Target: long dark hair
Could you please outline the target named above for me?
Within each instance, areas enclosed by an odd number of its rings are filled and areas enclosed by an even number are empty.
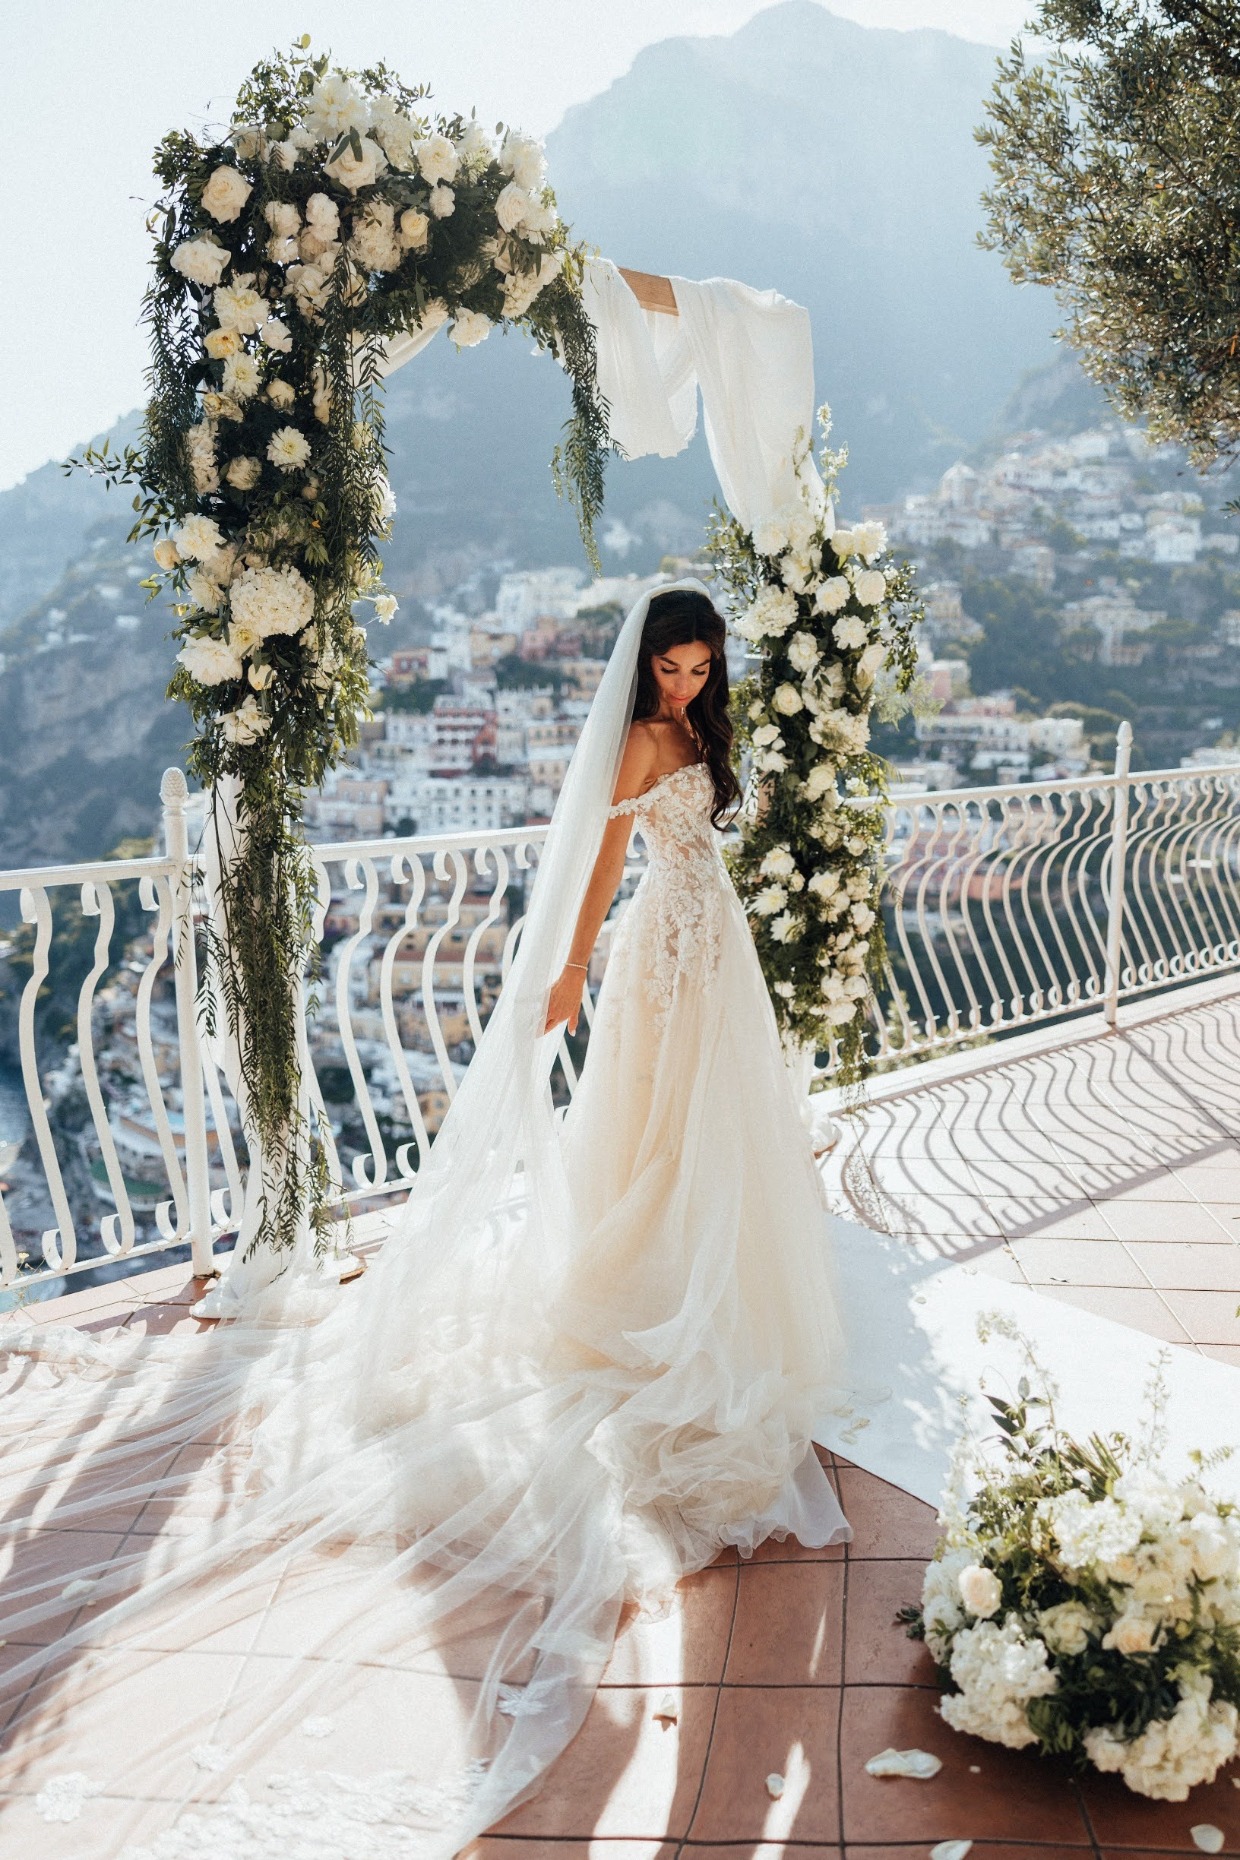
[[[725,624],[706,595],[687,589],[655,594],[650,601],[640,647],[634,721],[654,717],[661,702],[651,660],[673,648],[699,641],[710,646],[712,665],[701,690],[686,708],[685,717],[698,741],[715,789],[715,802],[711,816],[714,826],[721,828],[743,797],[731,765],[732,727],[728,711],[728,677],[724,647],[726,636]]]

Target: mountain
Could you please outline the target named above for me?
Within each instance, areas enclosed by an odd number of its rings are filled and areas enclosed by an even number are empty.
[[[623,265],[690,276],[729,275],[782,290],[812,311],[819,392],[835,410],[835,439],[851,448],[844,495],[851,508],[933,483],[945,465],[984,439],[1023,376],[1052,358],[1052,308],[1044,293],[1013,290],[997,260],[975,246],[986,163],[971,137],[993,74],[994,51],[939,32],[874,30],[837,18],[810,0],[784,0],[729,37],[671,39],[649,47],[608,91],[569,112],[547,149],[562,208],[577,232]],[[187,724],[160,696],[172,660],[165,613],[134,598],[127,498],[49,464],[0,497],[0,866],[38,857],[91,857],[150,819],[161,766],[177,757]],[[442,338],[388,385],[388,435],[399,516],[385,567],[396,593],[426,600],[500,558],[517,565],[581,559],[571,512],[554,498],[546,465],[567,411],[567,385],[557,369],[512,333],[460,355]],[[604,566],[642,569],[695,544],[716,486],[700,436],[681,459],[612,463],[604,535]]]

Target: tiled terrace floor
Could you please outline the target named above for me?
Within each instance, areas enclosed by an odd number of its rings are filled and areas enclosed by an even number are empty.
[[[746,1565],[730,1557],[682,1585],[680,1611],[662,1622],[628,1622],[588,1721],[537,1797],[470,1852],[475,1860],[906,1860],[947,1839],[972,1840],[975,1860],[1032,1860],[1061,1854],[1130,1860],[1195,1852],[1190,1826],[1210,1822],[1225,1830],[1224,1854],[1240,1856],[1240,1792],[1226,1775],[1182,1805],[1143,1802],[1110,1778],[1075,1781],[1061,1768],[953,1735],[938,1719],[931,1663],[892,1620],[899,1605],[916,1597],[935,1531],[930,1509],[859,1469],[824,1454],[856,1534],[848,1548],[812,1553],[772,1544]],[[1201,991],[1134,1016],[1118,1036],[1033,1041],[879,1083],[826,1167],[830,1193],[842,1212],[1192,1348],[1240,1361],[1240,992]],[[41,1321],[72,1321],[88,1329],[197,1327],[186,1309],[199,1288],[175,1270],[65,1298],[32,1313]],[[96,1860],[104,1803],[79,1824],[48,1825],[19,1800],[0,1823],[2,1860]],[[870,1779],[863,1763],[888,1745],[936,1751],[944,1766],[931,1782]],[[217,1633],[212,1648],[168,1654],[167,1683],[204,1682],[176,1665],[206,1661],[221,1692],[245,1654]],[[332,1738],[332,1768],[374,1768],[373,1723],[363,1708]],[[157,1686],[126,1708],[123,1734],[130,1750],[158,1705]],[[75,1533],[48,1533],[48,1552],[73,1567]],[[783,1797],[773,1802],[764,1781],[774,1771],[787,1778]]]

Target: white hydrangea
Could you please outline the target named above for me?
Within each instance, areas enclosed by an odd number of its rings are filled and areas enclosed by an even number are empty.
[[[824,581],[818,589],[814,601],[815,611],[825,615],[832,615],[840,611],[847,603],[851,595],[851,585],[845,576],[833,576]]]
[[[314,614],[314,590],[296,568],[263,566],[245,569],[233,584],[230,605],[234,623],[259,639],[275,635],[297,635],[310,623]]]
[[[785,589],[767,586],[760,591],[751,604],[734,624],[736,633],[752,643],[768,637],[782,637],[795,622],[797,617],[797,606],[794,596]]]
[[[394,206],[388,201],[374,200],[367,205],[354,221],[348,250],[364,269],[374,272],[395,270],[401,262],[402,252],[396,229]]]
[[[492,328],[491,320],[482,312],[461,307],[456,311],[448,337],[458,349],[475,346],[486,339]]]
[[[239,679],[243,673],[241,660],[228,642],[204,635],[187,639],[177,654],[177,660],[199,684],[210,686]]]
[[[280,471],[291,472],[303,468],[311,456],[311,447],[304,435],[294,426],[288,425],[278,429],[273,435],[267,447],[267,457]]]
[[[1025,1710],[1030,1700],[1058,1690],[1058,1677],[1048,1664],[1048,1649],[1040,1637],[1027,1637],[1017,1616],[1010,1613],[1001,1626],[985,1619],[956,1633],[951,1652],[950,1672],[960,1692],[943,1697],[939,1707],[942,1718],[955,1729],[1013,1748],[1023,1748],[1037,1741]]]
[[[218,284],[231,259],[230,252],[209,235],[203,234],[181,243],[174,249],[170,261],[174,270],[191,282],[205,288],[211,288]]]
[[[505,136],[498,158],[501,170],[512,175],[516,183],[529,194],[542,186],[545,173],[545,156],[541,141],[510,129]]]
[[[1139,1514],[1129,1511],[1110,1496],[1093,1502],[1085,1493],[1074,1490],[1038,1502],[1037,1513],[1046,1521],[1060,1548],[1064,1564],[1071,1569],[1085,1569],[1095,1562],[1107,1563],[1136,1549],[1141,1537],[1142,1522]]]
[[[252,283],[238,279],[231,286],[221,286],[215,291],[212,301],[212,308],[220,328],[235,331],[242,336],[256,333],[269,316],[270,309],[267,299],[252,287]]]
[[[232,164],[221,164],[213,170],[203,191],[201,204],[204,210],[220,223],[232,222],[238,219],[253,191],[252,185]]]
[[[1237,1748],[1237,1710],[1232,1704],[1211,1699],[1212,1683],[1208,1676],[1182,1669],[1178,1675],[1179,1703],[1170,1718],[1153,1720],[1138,1737],[1126,1741],[1110,1727],[1093,1727],[1085,1733],[1084,1744],[1091,1762],[1102,1772],[1118,1772],[1130,1789],[1150,1798],[1184,1802],[1192,1788],[1212,1781],[1220,1768],[1235,1756]]]

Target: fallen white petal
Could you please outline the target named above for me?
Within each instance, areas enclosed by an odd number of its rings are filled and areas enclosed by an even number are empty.
[[[335,1729],[335,1719],[328,1717],[312,1717],[305,1720],[300,1727],[303,1735],[312,1738],[323,1739],[331,1736]]]
[[[785,1793],[785,1779],[780,1773],[773,1773],[767,1776],[765,1784],[768,1794],[774,1799],[779,1799]]]
[[[1205,1853],[1216,1854],[1223,1849],[1225,1837],[1223,1831],[1213,1824],[1196,1824],[1190,1830],[1190,1835],[1196,1847]]]
[[[653,1713],[655,1720],[664,1723],[677,1723],[679,1716],[679,1706],[673,1694],[665,1693],[660,1700]]]
[[[930,1851],[929,1860],[966,1860],[966,1856],[971,1852],[973,1845],[972,1840],[946,1840],[937,1844]]]
[[[931,1753],[915,1749],[904,1751],[888,1748],[871,1759],[864,1766],[867,1772],[877,1777],[893,1776],[926,1779],[934,1776],[942,1767],[941,1760]]]
[[[61,1591],[61,1599],[70,1600],[90,1593],[96,1586],[99,1579],[93,1579],[82,1578],[70,1581]]]

